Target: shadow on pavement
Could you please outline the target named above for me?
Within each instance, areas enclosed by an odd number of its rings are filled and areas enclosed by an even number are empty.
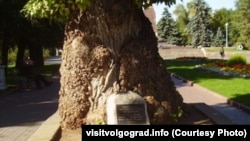
[[[34,89],[20,92],[16,91],[4,96],[0,96],[0,127],[12,126],[17,125],[22,125],[33,124],[37,122],[46,120],[47,118],[57,111],[58,107],[58,102],[59,94],[58,96],[59,88],[59,82],[57,77],[56,79],[52,79],[54,83],[49,87],[45,87],[41,89]]]

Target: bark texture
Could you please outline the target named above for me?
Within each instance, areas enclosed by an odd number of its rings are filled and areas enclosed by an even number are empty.
[[[65,29],[65,39],[62,57],[62,62],[60,70],[61,76],[61,83],[59,105],[59,112],[62,119],[61,124],[63,128],[75,129],[80,128],[82,124],[106,124],[106,101],[109,95],[116,92],[134,91],[146,99],[151,124],[168,124],[173,123],[176,115],[181,112],[183,100],[179,93],[177,92],[169,74],[168,74],[163,60],[158,53],[157,43],[157,39],[150,22],[145,16],[142,9],[138,8],[133,2],[133,0],[94,0],[91,4],[84,12],[78,11],[72,11],[71,17]]]

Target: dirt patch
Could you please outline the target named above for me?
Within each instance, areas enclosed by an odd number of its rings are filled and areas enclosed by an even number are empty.
[[[187,112],[185,112],[186,114],[175,124],[178,125],[214,125],[215,123],[206,116],[200,111],[195,108],[191,105],[186,105],[184,110]],[[62,130],[61,133],[60,139],[57,141],[82,141],[81,129],[77,129],[79,130]]]

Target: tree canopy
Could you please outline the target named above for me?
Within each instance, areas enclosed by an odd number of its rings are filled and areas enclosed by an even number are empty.
[[[66,0],[68,1],[62,0],[42,0],[44,1],[38,0],[29,0],[24,7],[21,12],[25,14],[26,17],[31,18],[47,18],[62,22],[66,20],[68,18],[70,11],[75,10],[83,10],[89,6],[90,6],[91,2],[91,0]],[[139,7],[146,8],[152,5],[153,4],[163,3],[170,6],[176,2],[176,0],[134,0],[134,1]],[[111,2],[115,2],[115,0],[108,0]]]

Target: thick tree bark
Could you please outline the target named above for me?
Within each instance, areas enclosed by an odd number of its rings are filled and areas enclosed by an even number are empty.
[[[20,40],[18,44],[18,49],[16,61],[16,68],[19,68],[23,66],[24,54],[25,50],[26,42],[25,42],[22,40]]]
[[[91,4],[84,12],[72,12],[71,18],[65,29],[66,33],[62,57],[62,62],[60,70],[61,76],[61,84],[59,104],[59,113],[62,119],[61,123],[62,127],[71,129],[80,128],[82,124],[93,124],[106,123],[106,101],[108,96],[116,92],[133,91],[137,93],[146,100],[151,124],[171,124],[174,120],[173,114],[179,114],[183,102],[182,98],[175,88],[170,76],[167,72],[166,67],[158,52],[157,43],[157,39],[150,22],[145,16],[142,9],[138,8],[133,2],[133,0],[94,0]]]
[[[39,43],[31,43],[29,46],[30,56],[33,61],[34,61],[34,65],[35,67],[39,67],[44,66],[44,60],[43,53],[43,49],[42,45],[44,44],[37,42]]]

